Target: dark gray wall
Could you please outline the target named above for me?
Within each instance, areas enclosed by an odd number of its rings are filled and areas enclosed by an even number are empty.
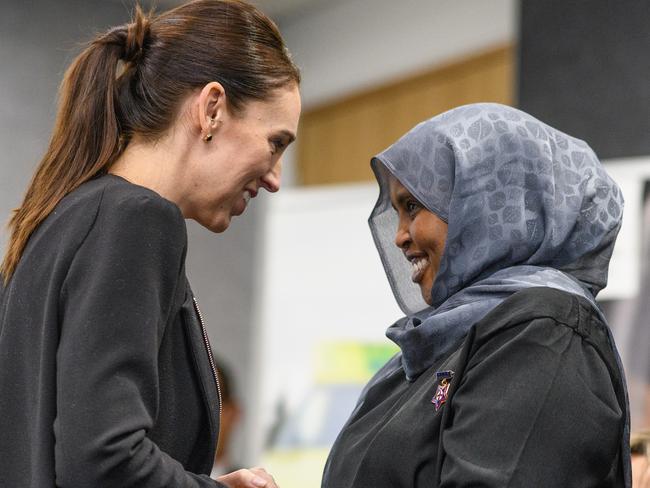
[[[519,57],[519,107],[562,131],[587,141],[601,158],[625,157],[650,154],[650,2],[645,0],[521,0],[520,50]]]
[[[0,0],[0,220],[5,223],[12,209],[19,204],[32,173],[46,147],[55,116],[57,89],[65,69],[78,51],[79,42],[91,38],[92,34],[129,20],[131,1],[83,0]],[[188,222],[189,247],[188,258],[188,275],[207,321],[214,350],[231,365],[237,390],[247,404],[253,394],[248,386],[254,376],[249,359],[252,355],[251,328],[256,240],[259,206],[253,205],[245,215],[235,220],[230,230],[220,235],[211,234],[192,222]],[[242,462],[253,462],[247,458],[241,435],[236,448]],[[0,232],[0,244],[4,252],[7,234],[4,224]]]

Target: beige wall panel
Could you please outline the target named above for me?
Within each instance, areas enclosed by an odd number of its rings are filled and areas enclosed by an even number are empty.
[[[490,101],[512,104],[514,97],[513,79],[514,49],[509,45],[387,86],[371,90],[331,104],[308,111],[302,118],[298,143],[297,162],[299,182],[306,185],[336,183],[371,180],[372,176],[368,163],[371,157],[385,148],[419,122],[458,105],[482,101]]]

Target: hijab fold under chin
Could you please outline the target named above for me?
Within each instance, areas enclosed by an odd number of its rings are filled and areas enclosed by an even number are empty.
[[[430,309],[403,318],[388,328],[386,335],[399,346],[402,352],[401,364],[409,381],[413,381],[422,373],[452,352],[458,346],[473,324],[480,320],[510,295],[524,288],[545,286],[562,290],[584,297],[593,302],[592,295],[581,285],[567,275],[552,268],[529,266],[521,266],[502,270],[459,291],[442,304],[432,313]]]

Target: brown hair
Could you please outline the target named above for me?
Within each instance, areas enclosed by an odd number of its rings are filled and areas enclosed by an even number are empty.
[[[164,134],[174,120],[181,102],[190,91],[213,81],[221,82],[227,94],[230,109],[240,111],[247,100],[267,100],[274,89],[300,82],[300,73],[293,63],[275,24],[253,6],[240,0],[196,0],[157,16],[147,15],[137,5],[132,23],[109,30],[91,41],[67,70],[60,88],[60,101],[55,125],[48,148],[27,189],[22,205],[14,211],[9,223],[10,239],[0,270],[6,284],[14,272],[30,236],[64,196],[89,179],[106,172],[135,134],[146,140],[154,140]]]

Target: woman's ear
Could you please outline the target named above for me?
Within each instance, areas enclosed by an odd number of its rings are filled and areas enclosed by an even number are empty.
[[[197,100],[198,106],[198,121],[199,129],[204,140],[211,140],[213,134],[217,129],[223,118],[226,113],[226,95],[225,90],[220,83],[214,81],[205,85],[201,91]]]

